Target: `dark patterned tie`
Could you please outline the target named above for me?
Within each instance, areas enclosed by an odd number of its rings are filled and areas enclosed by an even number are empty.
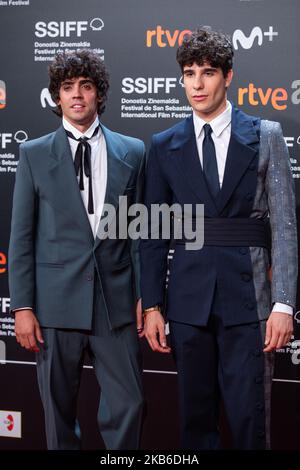
[[[93,135],[89,138],[85,137],[82,137],[78,139],[74,137],[74,136],[70,131],[66,130],[67,136],[79,142],[76,150],[74,162],[76,176],[80,175],[79,180],[79,186],[81,191],[84,190],[83,171],[89,180],[88,197],[88,214],[94,214],[93,194],[92,185],[91,159],[91,149],[90,144],[87,142],[98,133],[99,127],[98,125],[94,131]]]
[[[203,171],[210,191],[212,196],[216,199],[219,193],[220,189],[218,170],[214,143],[211,136],[212,130],[211,126],[209,124],[205,124],[203,127],[205,134],[202,147],[203,155]]]

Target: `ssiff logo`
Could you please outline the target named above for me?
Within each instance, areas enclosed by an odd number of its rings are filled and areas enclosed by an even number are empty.
[[[47,37],[55,38],[56,37],[69,37],[73,35],[81,37],[83,32],[87,31],[89,26],[93,31],[100,31],[104,28],[104,23],[101,18],[97,17],[89,21],[62,21],[58,22],[56,21],[52,21],[48,22],[40,21],[35,24],[35,36],[40,38]]]
[[[293,148],[295,144],[300,145],[300,136],[296,137],[292,136],[286,136],[288,137],[284,137],[287,147],[289,147]],[[297,313],[299,313],[298,311]],[[300,321],[299,322],[300,324]]]
[[[0,80],[0,109],[4,109],[6,105],[6,86],[4,81],[2,80]]]
[[[0,410],[0,436],[4,437],[21,438],[21,412],[17,411],[10,411]]]
[[[0,133],[0,149],[6,149],[7,145],[13,142],[13,139],[16,143],[20,143],[19,144],[24,142],[28,139],[28,135],[26,131],[22,130],[19,130],[14,133],[10,133],[4,132]]]

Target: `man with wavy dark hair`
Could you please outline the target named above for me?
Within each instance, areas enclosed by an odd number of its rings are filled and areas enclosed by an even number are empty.
[[[10,247],[9,251],[11,307],[15,315],[15,332],[18,343],[27,350],[36,352],[38,381],[45,414],[47,444],[49,449],[80,449],[80,429],[76,417],[77,400],[84,351],[89,350],[96,375],[101,388],[98,422],[106,447],[110,449],[138,449],[143,413],[143,396],[141,378],[141,364],[137,330],[141,325],[141,314],[139,278],[139,259],[137,242],[126,239],[100,237],[99,224],[107,203],[118,211],[119,196],[126,196],[132,204],[140,199],[143,170],[144,144],[139,140],[110,131],[98,120],[104,110],[109,86],[108,75],[103,61],[90,51],[80,51],[75,53],[58,55],[49,68],[50,81],[49,90],[57,106],[56,113],[62,117],[62,125],[57,131],[21,145],[14,195]]]
[[[177,53],[177,60],[181,68],[187,98],[193,110],[193,115],[164,132],[153,136],[146,172],[145,199],[149,212],[152,204],[191,204],[195,220],[197,205],[204,205],[204,246],[191,252],[186,247],[187,238],[173,241],[174,256],[171,262],[168,288],[165,292],[168,252],[171,240],[143,240],[141,247],[142,277],[142,295],[145,324],[145,334],[153,351],[169,353],[164,330],[165,322],[161,312],[166,300],[166,313],[169,321],[172,349],[178,369],[182,446],[189,449],[219,449],[219,404],[222,397],[232,434],[234,447],[240,449],[263,449],[270,446],[270,403],[274,350],[282,347],[290,340],[293,329],[293,310],[295,306],[297,271],[297,243],[294,190],[288,153],[279,123],[264,120],[247,115],[227,101],[227,90],[232,80],[233,49],[228,36],[203,27],[185,38]],[[270,232],[272,241],[270,250],[269,236]]]
[[[55,59],[49,67],[49,91],[54,102],[57,103],[59,99],[61,84],[67,79],[81,76],[90,78],[95,86],[98,98],[97,107],[98,116],[101,116],[105,110],[105,105],[109,88],[109,77],[108,72],[104,63],[97,55],[87,50],[81,50],[76,53],[76,55],[58,54]],[[62,111],[61,106],[58,104],[54,112],[62,118]]]

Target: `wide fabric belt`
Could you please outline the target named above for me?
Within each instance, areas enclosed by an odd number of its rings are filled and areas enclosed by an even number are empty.
[[[268,219],[264,220],[251,218],[204,218],[204,246],[218,246],[263,247],[269,249],[271,245],[270,226]],[[190,243],[194,240],[188,240],[183,237],[179,240],[173,239],[174,244],[181,244]]]

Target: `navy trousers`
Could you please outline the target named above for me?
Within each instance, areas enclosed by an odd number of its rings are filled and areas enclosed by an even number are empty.
[[[178,372],[179,394],[181,422],[181,441],[183,449],[216,449],[220,448],[219,425],[219,418],[220,396],[222,398],[236,449],[266,449],[266,413],[269,413],[269,405],[266,407],[266,391],[270,394],[270,387],[265,387],[266,381],[265,356],[263,352],[264,330],[265,322],[257,322],[249,324],[225,327],[222,320],[222,304],[216,291],[211,312],[207,326],[203,327],[170,321],[171,344]],[[272,377],[267,377],[269,383]]]

